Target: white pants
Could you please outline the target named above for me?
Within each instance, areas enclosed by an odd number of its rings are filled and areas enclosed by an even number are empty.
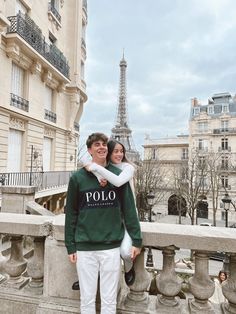
[[[81,314],[95,314],[95,303],[97,288],[98,274],[100,274],[100,284],[101,306],[101,314],[116,314],[116,307],[118,286],[120,275],[120,248],[115,248],[115,249],[96,251],[77,251],[77,263],[76,265],[79,279],[80,289]]]
[[[124,238],[123,238],[120,249],[120,253],[122,258],[124,262],[124,268],[125,272],[127,272],[132,268],[133,264],[132,259],[131,261],[131,256],[132,240],[127,231],[125,227],[125,229]]]

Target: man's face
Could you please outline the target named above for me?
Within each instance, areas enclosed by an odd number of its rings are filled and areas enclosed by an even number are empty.
[[[93,142],[93,143],[89,149],[88,147],[88,151],[91,156],[92,156],[92,160],[98,164],[103,163],[106,161],[106,157],[108,152],[107,145],[107,143],[106,143],[101,140]]]

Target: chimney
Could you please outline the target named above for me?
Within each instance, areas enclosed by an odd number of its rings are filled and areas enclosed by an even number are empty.
[[[191,103],[192,107],[198,106],[199,105],[198,101],[199,100],[195,97],[191,99]]]

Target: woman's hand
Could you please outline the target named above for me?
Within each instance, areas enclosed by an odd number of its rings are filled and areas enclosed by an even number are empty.
[[[107,185],[107,180],[105,179],[101,179],[100,181],[100,185],[103,187]]]
[[[141,253],[141,248],[139,248],[132,246],[131,251],[131,260],[134,261],[137,256]]]
[[[73,254],[69,254],[68,256],[71,263],[76,263],[77,259],[77,254],[75,253],[71,253]]]

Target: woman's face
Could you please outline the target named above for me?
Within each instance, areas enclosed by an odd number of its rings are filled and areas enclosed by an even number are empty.
[[[222,282],[226,280],[226,277],[224,273],[221,273],[220,275],[220,279]]]
[[[121,145],[117,143],[114,148],[110,157],[111,161],[113,164],[117,164],[121,163],[124,156],[124,153],[122,145]]]

